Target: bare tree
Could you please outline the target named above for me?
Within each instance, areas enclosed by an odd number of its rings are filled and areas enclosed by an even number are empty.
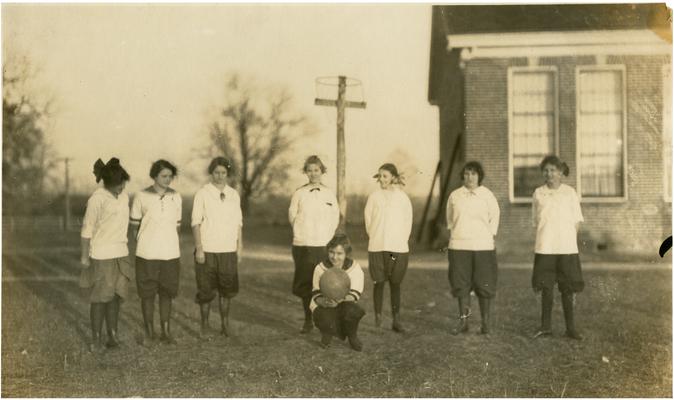
[[[26,92],[27,82],[35,77],[36,71],[26,58],[11,58],[3,64],[3,201],[3,213],[31,213],[44,197],[45,191],[45,184],[49,175],[49,171],[55,164],[52,150],[45,136],[45,127],[49,116],[50,102],[41,103]]]
[[[310,133],[311,125],[304,116],[294,111],[291,97],[287,91],[262,87],[249,80],[245,80],[237,75],[231,75],[226,84],[226,102],[218,111],[218,118],[209,125],[210,145],[206,152],[209,156],[224,155],[234,160],[238,168],[234,178],[240,189],[244,215],[248,213],[251,199],[276,192],[283,188],[288,176],[287,172],[289,164],[284,156],[289,153],[297,139]]]

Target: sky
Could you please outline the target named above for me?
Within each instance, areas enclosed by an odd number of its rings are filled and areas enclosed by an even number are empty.
[[[398,162],[407,177],[407,191],[414,195],[426,195],[438,160],[438,111],[427,102],[428,72],[431,25],[431,6],[427,4],[256,5],[244,4],[159,5],[53,4],[2,4],[3,59],[25,55],[38,70],[31,87],[36,94],[48,94],[55,102],[46,135],[60,157],[71,157],[71,175],[73,191],[87,193],[96,187],[92,172],[93,161],[117,156],[133,178],[127,188],[132,192],[152,183],[148,175],[151,162],[162,157],[174,162],[182,172],[173,187],[189,195],[208,179],[205,171],[208,160],[195,160],[195,148],[204,144],[213,110],[223,101],[227,75],[235,72],[266,85],[286,88],[293,96],[295,108],[315,123],[317,133],[301,142],[289,158],[296,167],[290,171],[289,192],[306,181],[300,170],[307,155],[319,154],[329,167],[324,183],[335,188],[336,132],[336,109],[314,105],[315,97],[336,98],[336,86],[316,85],[316,77],[343,75],[360,80],[363,84],[347,88],[347,98],[367,102],[367,109],[346,109],[347,193],[367,193],[377,188],[372,176],[380,164],[391,161]]]

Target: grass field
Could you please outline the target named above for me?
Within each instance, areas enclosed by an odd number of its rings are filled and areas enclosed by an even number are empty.
[[[362,302],[367,312],[359,333],[366,348],[359,354],[338,340],[328,349],[319,348],[319,332],[299,335],[302,318],[300,301],[290,294],[293,267],[286,242],[287,231],[264,235],[249,234],[240,271],[241,293],[232,301],[232,337],[203,340],[198,337],[198,309],[192,300],[196,291],[188,241],[184,245],[180,296],[175,300],[173,331],[178,344],[141,346],[137,341],[141,334],[140,306],[133,286],[128,301],[123,304],[120,331],[122,347],[98,355],[87,352],[89,306],[77,287],[78,267],[77,234],[3,238],[2,299],[2,397],[386,397],[672,397],[671,268],[646,264],[585,266],[586,289],[578,298],[578,325],[586,339],[582,343],[561,338],[564,329],[559,297],[556,293],[553,326],[555,337],[536,340],[528,339],[539,323],[539,301],[530,288],[530,271],[527,264],[501,264],[492,335],[478,335],[479,317],[474,319],[472,332],[456,338],[448,333],[455,314],[455,302],[450,297],[443,254],[434,253],[414,254],[403,287],[403,319],[410,331],[402,335],[391,332],[388,318],[381,329],[374,328],[370,282],[368,278]],[[364,253],[361,246],[355,256],[362,260]]]

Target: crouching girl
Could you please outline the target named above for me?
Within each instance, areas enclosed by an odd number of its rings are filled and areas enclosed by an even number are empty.
[[[315,267],[313,278],[313,293],[310,307],[313,313],[313,321],[322,334],[321,343],[323,347],[328,347],[333,335],[343,340],[348,338],[351,348],[357,351],[361,351],[363,346],[357,335],[358,325],[365,312],[358,304],[364,285],[364,274],[360,265],[350,257],[352,248],[347,235],[339,234],[327,243],[328,258]],[[343,299],[334,300],[326,296],[321,292],[320,285],[321,276],[331,268],[339,268],[345,271],[350,280],[350,289]]]

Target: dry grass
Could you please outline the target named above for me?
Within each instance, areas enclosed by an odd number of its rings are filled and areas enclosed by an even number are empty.
[[[587,288],[578,298],[578,323],[587,340],[577,343],[560,337],[564,329],[558,296],[554,316],[555,337],[536,341],[528,339],[538,322],[539,303],[529,287],[530,272],[526,270],[501,269],[499,279],[499,290],[495,308],[494,333],[488,336],[477,335],[475,328],[470,334],[456,338],[448,334],[455,305],[449,294],[445,270],[428,268],[413,262],[403,286],[403,317],[410,331],[401,336],[388,329],[391,320],[385,320],[384,329],[375,329],[371,312],[371,283],[367,281],[363,304],[368,312],[359,330],[366,349],[358,354],[339,341],[325,351],[318,346],[319,334],[298,335],[302,317],[299,301],[290,294],[292,263],[247,258],[240,267],[241,294],[232,301],[233,337],[205,341],[198,338],[198,309],[192,300],[195,293],[194,275],[188,256],[183,259],[180,295],[175,304],[174,332],[178,346],[154,345],[146,348],[135,341],[141,332],[140,307],[134,290],[122,309],[120,349],[95,355],[85,350],[88,337],[88,304],[80,294],[75,279],[78,275],[76,236],[49,240],[72,249],[52,252],[35,237],[30,245],[44,249],[39,252],[18,251],[7,240],[3,251],[2,318],[2,396],[9,397],[403,397],[672,397],[671,270],[605,271],[585,271]],[[249,254],[256,250],[254,242],[246,247]],[[289,253],[289,248],[277,247],[278,253]],[[476,329],[480,318],[474,318],[473,323]]]

